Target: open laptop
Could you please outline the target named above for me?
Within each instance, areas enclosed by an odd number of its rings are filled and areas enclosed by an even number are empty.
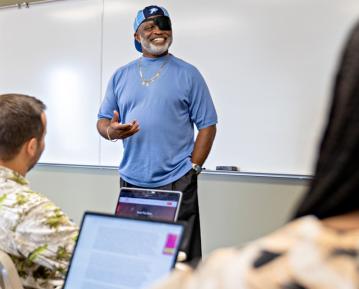
[[[63,289],[139,289],[146,288],[159,279],[167,275],[174,266],[183,232],[183,225],[169,222],[149,220],[134,219],[105,214],[90,212],[86,212],[83,218],[79,235],[70,263]]]
[[[182,198],[182,192],[177,191],[131,188],[123,187],[120,191],[115,213],[115,215],[136,218],[147,218],[156,220],[171,221],[176,221]]]

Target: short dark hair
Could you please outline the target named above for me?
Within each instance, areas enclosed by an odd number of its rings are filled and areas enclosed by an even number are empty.
[[[352,31],[344,49],[334,84],[332,103],[327,125],[322,140],[314,178],[306,195],[305,195],[294,216],[295,218],[310,214],[316,216],[321,219],[344,214],[359,210],[359,21]]]
[[[43,135],[45,129],[42,122],[41,116],[46,108],[44,103],[34,97],[20,94],[4,94],[0,96],[0,159],[6,161],[13,159],[18,153],[22,145],[27,141],[34,137],[40,140]]]

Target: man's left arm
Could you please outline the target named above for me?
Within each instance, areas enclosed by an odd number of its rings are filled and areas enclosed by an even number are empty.
[[[198,132],[192,153],[192,163],[196,165],[202,166],[207,158],[210,152],[216,133],[217,114],[207,85],[204,79],[200,73],[195,67],[191,67],[190,73],[192,78],[189,99],[190,107],[189,105],[190,119],[196,125]]]
[[[192,154],[192,163],[202,166],[207,158],[209,154],[216,135],[216,125],[211,125],[211,126],[204,128],[200,129],[196,138],[193,151]]]

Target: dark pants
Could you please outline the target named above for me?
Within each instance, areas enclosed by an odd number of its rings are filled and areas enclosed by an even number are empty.
[[[153,189],[172,190],[180,191],[183,193],[182,197],[182,201],[179,212],[178,217],[178,221],[184,223],[186,227],[184,238],[182,243],[181,250],[187,254],[187,261],[191,261],[202,257],[201,245],[200,224],[199,213],[197,189],[197,174],[192,169],[182,177],[176,181],[167,185],[162,186],[153,188]],[[137,187],[129,183],[120,178],[120,186],[123,187]]]

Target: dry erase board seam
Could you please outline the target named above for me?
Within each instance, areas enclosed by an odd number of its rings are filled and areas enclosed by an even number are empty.
[[[102,86],[103,73],[104,49],[104,13],[105,5],[104,0],[102,2],[101,21],[101,25],[100,42],[101,44],[100,49],[101,53],[100,66],[99,85],[99,107],[102,101],[102,94],[103,84]],[[102,147],[103,149],[101,137],[99,134],[98,143],[98,163],[101,164],[103,156],[102,155]]]

